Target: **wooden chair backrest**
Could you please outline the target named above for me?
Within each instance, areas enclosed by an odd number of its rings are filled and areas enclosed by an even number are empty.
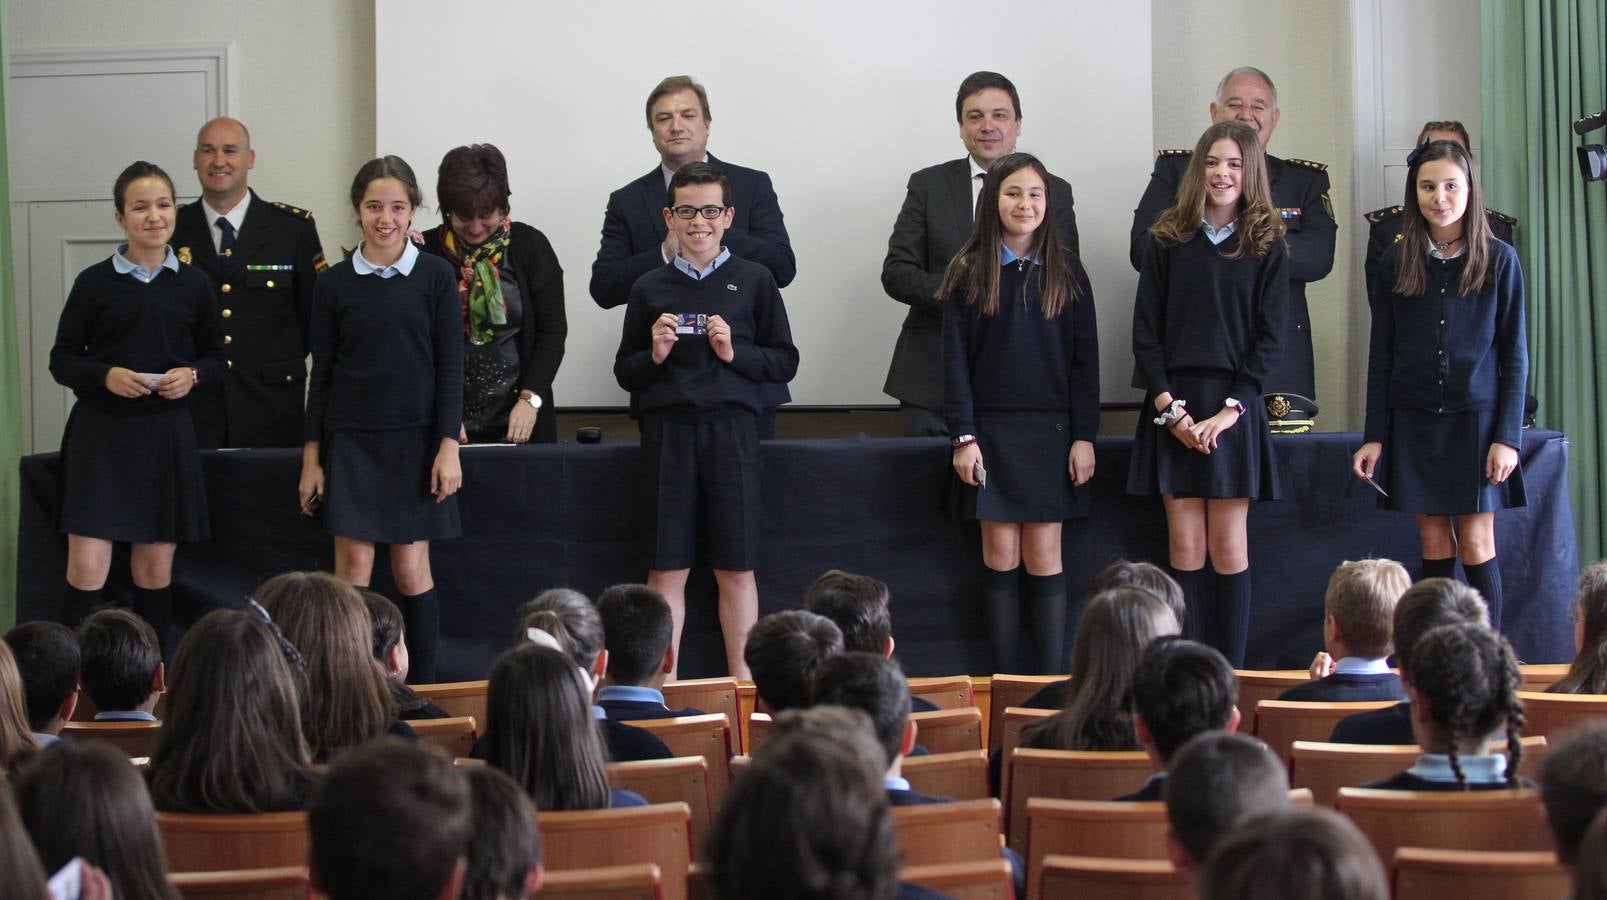
[[[1013,754],[1021,745],[1021,732],[1031,722],[1052,716],[1057,710],[1017,707],[1010,707],[1004,710],[1001,722],[1001,740],[1000,797],[1008,798],[1009,792]]]
[[[1018,852],[1025,852],[1027,835],[1027,805],[1030,798],[1107,801],[1139,790],[1156,770],[1152,761],[1142,751],[1069,751],[1017,749],[1010,761],[1013,772],[1006,797],[1008,816],[1006,826],[1010,846]]]
[[[1237,706],[1241,715],[1241,723],[1253,723],[1257,704],[1262,700],[1274,700],[1289,688],[1311,680],[1309,670],[1234,670],[1238,685]]]
[[[999,801],[989,799],[892,807],[892,813],[904,865],[925,865],[963,861],[999,859],[1001,826]]]
[[[899,873],[901,882],[919,885],[953,900],[1014,900],[1013,874],[1009,863],[995,854],[994,859],[918,866],[905,866]]]
[[[546,871],[540,895],[544,900],[659,900],[663,895],[662,875],[658,866],[650,863],[564,870]]]
[[[1525,707],[1524,734],[1544,735],[1555,741],[1587,722],[1607,718],[1607,695],[1587,694],[1558,694],[1521,690],[1517,693]]]
[[[1065,676],[996,674],[992,676],[989,692],[989,751],[1002,746],[1005,712],[1010,707],[1023,708],[1021,704],[1046,686],[1061,681],[1067,680]]]
[[[304,865],[267,868],[201,872],[173,872],[168,879],[185,900],[201,900],[205,898],[218,898],[222,900],[304,900],[308,895],[308,870]]]
[[[742,732],[744,718],[741,713],[740,685],[733,677],[691,679],[668,682],[662,688],[667,706],[672,709],[694,708],[706,713],[725,713],[733,730],[733,752],[740,752],[740,748],[744,746]]]
[[[699,862],[694,862],[689,868],[687,876],[687,892],[688,900],[720,900],[718,893],[712,879],[712,873],[707,863]]]
[[[431,701],[453,717],[469,716],[481,723],[486,721],[487,706],[488,680],[409,685],[415,694]]]
[[[1028,900],[1040,898],[1120,898],[1124,900],[1190,900],[1196,895],[1189,878],[1175,869],[1169,861],[1116,859],[1051,855],[1043,860],[1041,878],[1028,884]]]
[[[1255,707],[1253,733],[1269,746],[1278,756],[1286,768],[1290,765],[1292,743],[1297,740],[1326,741],[1331,737],[1335,725],[1343,718],[1356,713],[1395,705],[1396,701],[1344,702],[1309,702],[1262,700]]]
[[[308,838],[305,812],[291,812],[251,814],[189,814],[157,812],[156,817],[171,872],[206,872],[304,865],[307,860]]]
[[[1461,900],[1507,900],[1511,898],[1559,898],[1569,896],[1573,885],[1570,874],[1550,851],[1514,852],[1471,851],[1404,847],[1396,852],[1393,863],[1393,897],[1397,900],[1441,900],[1446,897]]]
[[[924,698],[941,709],[956,709],[974,706],[974,691],[972,677],[963,674],[958,675],[935,677],[913,677],[907,679],[911,696]]]
[[[424,719],[407,722],[421,742],[440,748],[453,757],[469,757],[478,736],[478,720],[471,716],[458,716],[441,719]]]
[[[548,872],[647,863],[656,864],[661,872],[664,897],[668,900],[684,900],[686,893],[686,874],[691,859],[690,810],[684,802],[615,809],[538,813],[537,820],[543,846],[543,865]]]
[[[632,791],[644,797],[650,804],[684,802],[690,810],[690,832],[695,847],[708,834],[712,819],[712,803],[708,788],[707,761],[702,757],[676,757],[670,759],[612,762],[606,766],[611,786]]]
[[[755,754],[762,743],[767,737],[773,724],[773,718],[767,713],[754,712],[748,717],[746,732],[747,738],[746,755],[751,756]]]
[[[1024,855],[1028,863],[1029,883],[1041,867],[1043,857],[1050,854],[1129,859],[1167,859],[1166,834],[1168,823],[1164,804],[1160,802],[1133,802],[1065,800],[1036,797],[1027,801],[1027,831]]]
[[[127,757],[148,757],[153,755],[160,738],[162,722],[128,721],[68,721],[63,727],[62,736],[72,740],[93,740],[111,744]]]
[[[991,796],[988,778],[988,761],[986,751],[970,750],[908,757],[903,761],[902,774],[910,783],[913,790],[926,795],[960,800],[983,799]]]
[[[1318,804],[1334,806],[1340,787],[1358,787],[1369,782],[1390,777],[1411,767],[1421,753],[1421,748],[1416,745],[1373,745],[1296,741],[1291,748],[1291,784],[1295,787],[1310,788]],[[1519,769],[1520,775],[1536,781],[1547,750],[1547,739],[1541,735],[1521,738],[1524,750]],[[1504,750],[1504,742],[1491,744],[1493,749]]]
[[[1572,663],[1555,663],[1553,664],[1520,664],[1521,681],[1520,690],[1542,692],[1565,677]]]
[[[1488,851],[1537,851],[1554,850],[1553,836],[1537,815],[1537,793],[1536,789],[1435,792],[1392,791],[1345,787],[1340,789],[1336,807],[1353,821],[1374,846],[1382,860],[1394,859],[1395,850],[1403,846]]]
[[[973,707],[966,707],[914,713],[911,717],[918,726],[917,742],[931,753],[942,753],[983,749],[981,711]]]
[[[706,761],[709,795],[712,809],[717,809],[730,783],[729,759],[733,752],[732,727],[723,713],[708,713],[703,715],[644,720],[633,720],[626,723],[650,731],[668,746],[675,757],[700,756]]]

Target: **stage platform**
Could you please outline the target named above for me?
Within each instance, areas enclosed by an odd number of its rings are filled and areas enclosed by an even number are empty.
[[[989,673],[990,663],[978,598],[980,547],[977,526],[954,521],[944,511],[951,453],[942,439],[859,438],[768,442],[763,447],[765,509],[759,581],[762,613],[801,606],[804,590],[830,566],[874,575],[891,585],[897,653],[910,675]],[[440,680],[484,678],[495,655],[513,641],[515,607],[547,587],[570,586],[593,596],[609,584],[645,578],[645,562],[636,538],[636,444],[465,447],[461,504],[464,536],[432,546],[432,565],[443,602]],[[1332,568],[1342,560],[1387,555],[1416,568],[1419,545],[1411,516],[1376,510],[1373,491],[1348,473],[1358,434],[1330,433],[1275,437],[1285,500],[1253,504],[1249,524],[1255,592],[1248,665],[1259,668],[1305,667],[1321,644],[1322,593]],[[295,496],[300,450],[203,452],[213,523],[212,541],[180,547],[175,568],[176,612],[184,620],[213,605],[238,605],[263,579],[287,569],[332,568],[331,542],[315,521],[299,515]],[[1505,630],[1524,662],[1560,662],[1574,654],[1568,612],[1579,567],[1566,485],[1567,441],[1556,431],[1526,431],[1521,456],[1530,505],[1496,516],[1505,590]],[[1091,516],[1065,526],[1064,561],[1074,610],[1094,573],[1118,557],[1166,562],[1166,528],[1160,500],[1123,494],[1132,438],[1098,440]],[[55,531],[57,455],[43,454],[23,458],[18,567],[18,621],[60,617],[66,539]],[[681,677],[724,674],[711,574],[696,570],[688,591],[689,620],[682,650]],[[127,592],[126,553],[119,550],[111,591]],[[383,552],[376,566],[376,588],[390,587]]]

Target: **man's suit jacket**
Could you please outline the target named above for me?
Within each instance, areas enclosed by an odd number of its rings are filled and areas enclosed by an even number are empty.
[[[1407,701],[1386,708],[1359,712],[1341,719],[1336,725],[1329,739],[1333,743],[1400,745],[1417,743],[1411,720],[1411,703]]]
[[[918,170],[908,179],[907,194],[890,237],[881,277],[885,292],[893,299],[909,306],[883,388],[885,393],[905,403],[940,412],[943,405],[943,382],[941,336],[943,302],[935,295],[949,261],[969,237],[974,222],[970,164],[966,157]],[[1075,253],[1079,250],[1072,189],[1066,181],[1050,174],[1050,190],[1060,242]]]
[[[201,202],[188,203],[177,211],[172,242],[180,261],[206,272],[215,286],[226,333],[228,368],[222,384],[202,384],[188,401],[201,447],[301,447],[307,360],[314,281],[324,264],[320,241],[310,211],[263,200],[253,192],[234,246],[226,258],[217,252]]]
[[[1323,164],[1294,159],[1284,160],[1270,155],[1266,158],[1272,201],[1285,223],[1290,283],[1288,315],[1290,326],[1280,364],[1264,384],[1265,393],[1294,393],[1316,400],[1312,338],[1305,284],[1326,278],[1333,266],[1337,227],[1329,202],[1329,181]],[[1146,235],[1157,219],[1173,202],[1193,151],[1187,150],[1164,150],[1158,156],[1150,180],[1135,212],[1130,235],[1130,262],[1138,270]]]
[[[1350,702],[1407,699],[1398,675],[1393,673],[1367,674],[1333,673],[1321,679],[1293,686],[1280,694],[1277,699],[1281,701],[1322,702]]]

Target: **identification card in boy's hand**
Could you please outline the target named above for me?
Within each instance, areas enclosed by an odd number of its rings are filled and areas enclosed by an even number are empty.
[[[1387,499],[1389,495],[1371,476],[1364,476],[1364,480],[1378,493]]]
[[[675,331],[676,335],[706,335],[708,318],[707,313],[676,313],[677,325]]]
[[[974,464],[973,471],[973,479],[979,487],[985,489],[987,480],[987,472],[982,462],[980,460]]]

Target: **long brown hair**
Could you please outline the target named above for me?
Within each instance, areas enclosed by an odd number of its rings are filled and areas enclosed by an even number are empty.
[[[1582,641],[1578,652],[1566,675],[1548,690],[1557,693],[1583,693],[1598,694],[1607,693],[1607,560],[1589,566],[1580,576],[1574,614],[1582,625]]]
[[[527,642],[505,652],[492,667],[488,688],[485,745],[487,763],[506,772],[529,793],[540,811],[554,811],[608,808],[612,796],[605,767],[606,755],[600,732],[592,716],[590,699],[574,660],[561,651]]]
[[[30,727],[26,711],[22,681],[14,656],[7,643],[0,640],[0,773],[11,772],[39,751],[39,746]]]
[[[0,780],[0,869],[10,887],[6,889],[6,897],[28,898],[32,900],[48,897],[45,875],[31,839],[23,826],[12,799],[10,787]]]
[[[252,612],[218,609],[206,614],[186,631],[174,660],[164,724],[151,763],[150,792],[157,807],[167,811],[209,813],[252,813],[295,809],[303,802],[311,756],[302,734],[297,682],[270,627]]]
[[[301,704],[303,729],[315,762],[326,762],[341,750],[382,735],[398,713],[382,666],[371,654],[371,620],[360,596],[352,586],[330,575],[316,572],[288,572],[270,579],[257,589],[256,598],[269,612],[285,636],[306,659],[306,676]]]
[[[1059,243],[1057,227],[1056,199],[1048,172],[1038,159],[1026,153],[1012,153],[998,159],[991,165],[978,198],[974,226],[964,245],[950,260],[937,293],[940,299],[958,291],[965,305],[976,307],[981,316],[995,316],[1001,301],[999,253],[1003,232],[999,209],[999,197],[1003,180],[1023,168],[1031,168],[1043,180],[1045,213],[1034,233],[1029,256],[1038,262],[1021,286],[1023,302],[1035,282],[1041,294],[1040,311],[1046,320],[1060,315],[1066,303],[1077,300],[1079,289],[1072,271],[1073,253]]]
[[[1062,710],[1023,729],[1023,746],[1068,750],[1130,750],[1138,747],[1131,719],[1133,677],[1142,651],[1154,638],[1178,632],[1178,622],[1165,602],[1138,588],[1124,587],[1101,592],[1088,600],[1078,624],[1073,650],[1070,688]]]
[[[1434,141],[1415,151],[1409,164],[1403,202],[1402,229],[1396,278],[1391,290],[1403,296],[1422,296],[1427,289],[1428,255],[1428,227],[1419,207],[1417,182],[1422,165],[1432,161],[1449,160],[1461,169],[1464,177],[1467,203],[1462,222],[1466,248],[1463,268],[1458,290],[1463,296],[1484,287],[1491,275],[1490,242],[1494,239],[1488,222],[1480,182],[1474,177],[1472,161],[1467,149],[1455,141]]]
[[[1266,257],[1274,242],[1283,239],[1285,227],[1272,203],[1265,154],[1254,129],[1240,122],[1229,121],[1216,123],[1207,128],[1198,140],[1178,189],[1175,203],[1161,214],[1151,229],[1152,233],[1164,243],[1179,244],[1191,241],[1200,228],[1206,205],[1205,159],[1217,141],[1227,139],[1237,144],[1242,155],[1241,194],[1238,204],[1236,246],[1225,257],[1235,259],[1248,255],[1258,258]]]

